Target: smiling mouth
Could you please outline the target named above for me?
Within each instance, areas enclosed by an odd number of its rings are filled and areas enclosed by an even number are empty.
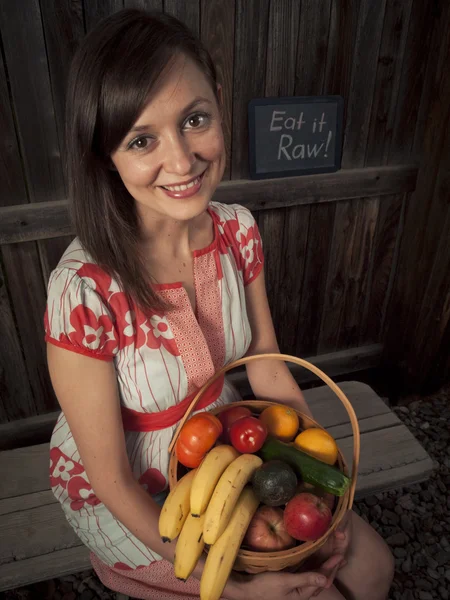
[[[192,188],[198,185],[201,181],[206,171],[200,175],[196,177],[196,178],[185,184],[166,186],[159,186],[162,188],[168,191],[173,192],[181,192]]]

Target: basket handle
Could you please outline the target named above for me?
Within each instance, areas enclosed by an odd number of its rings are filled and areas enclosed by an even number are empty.
[[[170,455],[174,447],[183,426],[194,410],[198,402],[203,394],[211,384],[224,374],[232,369],[249,363],[257,360],[266,359],[275,359],[293,363],[303,367],[315,374],[335,393],[346,409],[350,419],[353,435],[353,450],[352,471],[349,498],[349,510],[352,506],[355,492],[358,471],[360,452],[360,434],[358,421],[356,415],[350,402],[346,396],[342,391],[327,375],[316,366],[303,359],[288,355],[275,353],[253,355],[239,359],[223,367],[210,378],[200,389],[195,397],[190,404],[174,433],[173,437],[168,450]]]

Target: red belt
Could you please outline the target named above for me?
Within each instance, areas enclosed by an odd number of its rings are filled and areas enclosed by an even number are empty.
[[[149,432],[167,428],[177,424],[184,415],[190,404],[198,392],[197,390],[178,404],[160,412],[148,413],[140,412],[121,406],[123,426],[126,431]],[[205,409],[215,401],[220,395],[222,391],[224,382],[224,375],[212,383],[204,393],[197,405],[195,410]]]

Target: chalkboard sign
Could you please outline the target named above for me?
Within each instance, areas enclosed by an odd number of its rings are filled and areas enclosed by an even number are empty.
[[[343,107],[343,100],[341,96],[306,96],[304,97],[292,97],[253,99],[249,104],[249,130],[250,176],[254,179],[332,172],[340,169],[341,159]]]

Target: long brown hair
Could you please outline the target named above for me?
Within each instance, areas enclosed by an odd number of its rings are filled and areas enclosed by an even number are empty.
[[[153,90],[179,55],[186,55],[199,66],[209,81],[217,97],[216,71],[210,56],[201,43],[184,24],[169,15],[130,9],[120,11],[104,20],[86,36],[75,55],[69,73],[66,110],[66,141],[67,171],[72,214],[76,232],[83,246],[97,264],[118,280],[127,294],[144,310],[164,308],[164,304],[152,288],[150,276],[139,248],[139,224],[135,202],[125,187],[118,173],[111,168],[110,156],[117,148],[145,107]]]

